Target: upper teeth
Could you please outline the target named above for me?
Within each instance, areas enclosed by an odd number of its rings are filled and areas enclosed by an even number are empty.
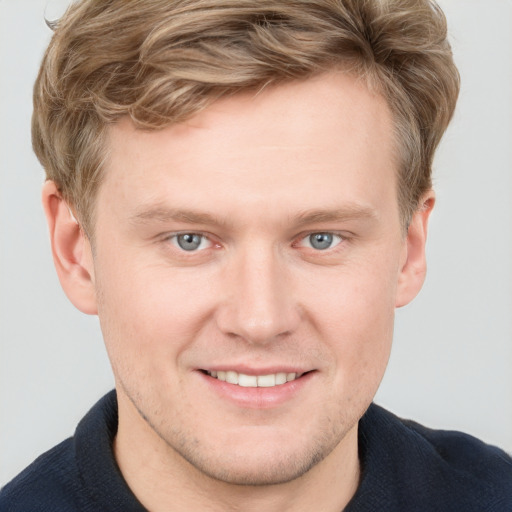
[[[274,374],[262,375],[248,375],[232,371],[207,371],[208,375],[218,379],[232,384],[236,384],[243,387],[271,387],[295,380],[301,374],[293,373],[288,373],[282,372]]]

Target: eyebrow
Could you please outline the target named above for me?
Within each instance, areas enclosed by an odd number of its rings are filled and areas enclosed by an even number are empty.
[[[327,222],[343,222],[357,220],[376,220],[378,217],[377,212],[372,208],[355,204],[351,204],[341,207],[343,208],[329,209],[309,210],[301,212],[296,218],[297,223],[300,225]]]
[[[136,225],[149,223],[155,221],[160,223],[177,222],[194,225],[200,224],[218,226],[227,226],[232,224],[232,222],[223,220],[216,216],[206,212],[202,212],[188,209],[177,209],[160,206],[156,206],[140,210],[130,217],[130,221]],[[373,208],[355,204],[348,204],[340,208],[328,209],[317,209],[305,210],[299,213],[291,219],[293,224],[298,227],[310,224],[330,222],[344,222],[358,220],[375,220],[379,217]]]
[[[200,212],[192,210],[182,209],[176,209],[157,206],[139,211],[129,219],[133,224],[144,224],[153,221],[164,223],[173,221],[176,222],[181,222],[189,224],[199,224],[220,225],[225,223],[215,216],[205,212]]]

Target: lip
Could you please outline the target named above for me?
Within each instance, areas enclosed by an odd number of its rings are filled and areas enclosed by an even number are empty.
[[[203,370],[197,370],[196,372],[208,389],[218,397],[240,408],[253,409],[272,409],[283,405],[297,397],[314,377],[317,372],[313,370],[304,372],[292,367],[283,368],[285,367],[259,369],[224,367],[207,368],[210,371],[226,371],[231,370],[248,375],[267,375],[281,372],[303,374],[298,378],[283,384],[271,387],[244,387],[223,381],[210,376]]]
[[[306,373],[312,370],[312,368],[301,368],[297,366],[282,365],[280,366],[268,366],[260,368],[251,367],[243,365],[235,365],[231,366],[227,365],[221,365],[217,366],[210,366],[199,369],[205,371],[235,371],[235,372],[253,376],[258,375],[265,375],[281,373],[292,373],[301,374]]]

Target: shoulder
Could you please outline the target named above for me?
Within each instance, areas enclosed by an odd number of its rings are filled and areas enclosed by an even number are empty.
[[[112,446],[117,430],[117,399],[113,390],[100,400],[79,423],[73,437],[66,440],[41,456],[0,491],[0,512],[97,512],[140,512],[144,510],[125,482],[115,460]]]
[[[409,420],[403,420],[373,403],[360,422],[359,439],[363,462],[363,481],[361,487],[362,494],[373,495],[377,492],[386,503],[394,503],[394,510],[479,511],[512,511],[512,458],[502,450],[461,432],[431,429]]]
[[[512,492],[512,459],[506,452],[495,446],[490,445],[470,435],[457,431],[431,429],[410,420],[403,420],[404,426],[420,438],[443,464],[470,480],[487,481],[491,485],[508,487],[508,491]]]
[[[73,489],[77,487],[79,478],[75,462],[73,440],[69,438],[39,457],[0,491],[0,510],[7,512],[14,512],[21,511],[28,512],[33,510],[58,512],[63,511],[71,512],[79,509],[75,501]],[[59,504],[57,509],[55,504]]]

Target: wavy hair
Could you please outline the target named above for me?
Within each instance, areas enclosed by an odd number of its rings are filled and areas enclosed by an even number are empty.
[[[398,160],[398,194],[402,224],[406,227],[423,193],[431,187],[431,169],[434,152],[453,114],[459,90],[459,77],[447,38],[446,19],[437,4],[430,0],[84,0],[72,4],[60,20],[49,24],[54,33],[41,65],[34,89],[34,109],[32,125],[33,147],[49,178],[55,181],[63,196],[75,211],[86,231],[92,233],[95,195],[101,183],[108,151],[107,127],[126,115],[141,129],[159,129],[187,119],[219,98],[242,91],[309,77],[334,68],[345,69],[366,81],[369,87],[385,97],[393,116]]]

